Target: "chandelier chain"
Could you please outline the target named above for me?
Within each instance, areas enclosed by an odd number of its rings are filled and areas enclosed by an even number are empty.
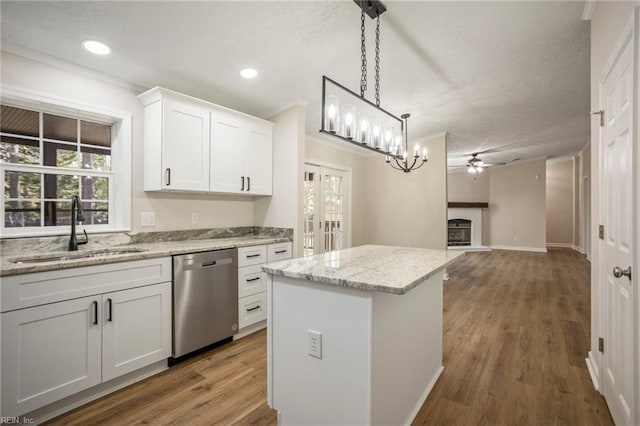
[[[361,14],[361,72],[360,91],[361,97],[364,97],[365,93],[367,89],[367,64],[366,51],[365,28],[365,14],[364,9]]]
[[[376,28],[375,35],[376,33],[375,46],[376,44],[375,51],[375,86],[375,96],[376,106],[380,107],[380,16],[378,15],[377,19]]]

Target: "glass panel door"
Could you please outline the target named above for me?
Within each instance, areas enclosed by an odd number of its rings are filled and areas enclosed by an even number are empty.
[[[304,195],[304,256],[322,253],[329,251],[339,250],[346,247],[345,232],[346,228],[347,184],[347,172],[334,169],[310,165],[306,165],[305,170]]]

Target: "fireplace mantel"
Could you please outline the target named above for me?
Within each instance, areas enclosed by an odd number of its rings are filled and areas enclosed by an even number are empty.
[[[448,202],[448,208],[488,208],[489,206],[488,202]]]

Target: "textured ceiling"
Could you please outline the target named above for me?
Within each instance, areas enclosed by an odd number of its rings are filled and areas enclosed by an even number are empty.
[[[1,1],[2,49],[25,55],[42,54],[99,71],[117,79],[144,87],[163,86],[265,118],[301,100],[308,103],[307,133],[318,138],[321,79],[323,73],[357,92],[360,85],[359,10],[351,1],[173,2],[51,2]],[[410,111],[409,136],[412,140],[448,130],[450,166],[463,165],[467,158],[455,158],[463,154],[493,149],[482,157],[487,163],[576,153],[589,139],[589,22],[581,21],[583,1],[511,2],[417,2],[386,1],[388,10],[381,18],[381,106],[397,115]],[[79,42],[92,37],[110,44],[113,54],[100,58],[83,51]],[[367,18],[369,76],[373,75],[373,22]],[[246,66],[256,67],[261,74],[255,80],[242,80],[237,73]],[[366,96],[373,100],[371,89]]]

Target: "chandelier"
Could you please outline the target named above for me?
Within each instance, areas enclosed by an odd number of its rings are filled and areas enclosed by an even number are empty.
[[[419,168],[428,161],[427,150],[415,145],[413,152],[409,157],[407,121],[411,114],[404,114],[399,118],[380,107],[380,15],[387,10],[382,1],[372,0],[353,0],[361,9],[361,75],[359,95],[326,76],[322,79],[322,111],[320,132],[335,137],[344,141],[386,156],[386,163],[395,169],[408,173]],[[376,20],[375,55],[375,104],[364,98],[368,83],[365,30],[366,15]]]

